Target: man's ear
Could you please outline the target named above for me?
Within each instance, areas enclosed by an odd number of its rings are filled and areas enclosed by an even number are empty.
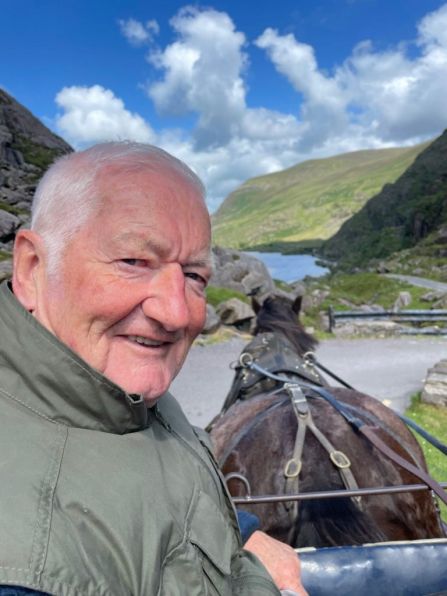
[[[15,239],[13,258],[13,277],[12,282],[14,294],[24,308],[31,312],[35,311],[38,293],[38,285],[41,278],[45,271],[46,253],[42,238],[35,232],[25,229],[18,232]]]

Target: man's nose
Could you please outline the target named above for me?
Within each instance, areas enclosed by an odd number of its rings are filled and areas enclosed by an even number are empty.
[[[186,297],[186,289],[184,272],[179,264],[173,263],[169,263],[161,266],[154,275],[149,283],[149,290],[147,299],[143,302],[143,310],[145,315],[161,324],[166,331],[176,331],[186,328],[189,322],[190,315]]]

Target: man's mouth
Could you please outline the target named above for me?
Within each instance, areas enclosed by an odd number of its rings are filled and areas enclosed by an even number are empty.
[[[140,345],[150,347],[160,347],[166,344],[166,342],[158,340],[155,340],[140,336],[135,335],[131,335],[127,337],[131,341]]]

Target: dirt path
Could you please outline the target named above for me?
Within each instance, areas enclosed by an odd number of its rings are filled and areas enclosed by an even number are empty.
[[[427,370],[447,354],[447,337],[426,338],[404,337],[385,339],[359,339],[355,340],[335,339],[322,342],[317,351],[317,357],[326,366],[359,390],[370,394],[382,400],[387,400],[387,404],[401,412],[408,406],[411,395],[421,390]],[[246,341],[239,338],[234,338],[228,341],[208,346],[194,346],[181,372],[173,384],[171,389],[182,405],[191,422],[199,426],[205,426],[218,411],[231,384],[233,374],[228,365],[238,357]]]

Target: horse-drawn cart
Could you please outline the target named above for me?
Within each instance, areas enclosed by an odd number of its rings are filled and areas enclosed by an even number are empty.
[[[255,338],[244,350],[235,368],[235,378],[220,415],[209,426],[217,460],[224,474],[236,506],[257,516],[262,530],[297,549],[301,559],[303,583],[311,596],[339,594],[346,596],[419,596],[431,594],[447,594],[447,537],[435,496],[447,503],[446,483],[441,485],[428,475],[422,451],[415,438],[397,414],[372,397],[358,392],[318,363],[312,354],[316,341],[298,323],[299,301],[292,303],[283,298],[269,298],[259,305]],[[331,387],[320,370],[329,374],[345,387]],[[447,448],[434,439],[434,443],[447,453]]]
[[[326,596],[336,594],[347,596],[418,596],[447,594],[447,538],[406,541],[392,541],[354,546],[327,547],[323,548],[305,547],[296,549],[301,561],[302,582],[311,596]],[[235,505],[251,505],[255,513],[257,503],[276,502],[291,499],[290,495],[265,496],[234,498]],[[354,495],[376,494],[388,492],[427,490],[425,485],[417,484],[404,487],[384,487],[354,491]],[[294,495],[297,500],[337,498],[344,497],[347,490],[306,493]],[[446,488],[447,483],[441,483]]]

